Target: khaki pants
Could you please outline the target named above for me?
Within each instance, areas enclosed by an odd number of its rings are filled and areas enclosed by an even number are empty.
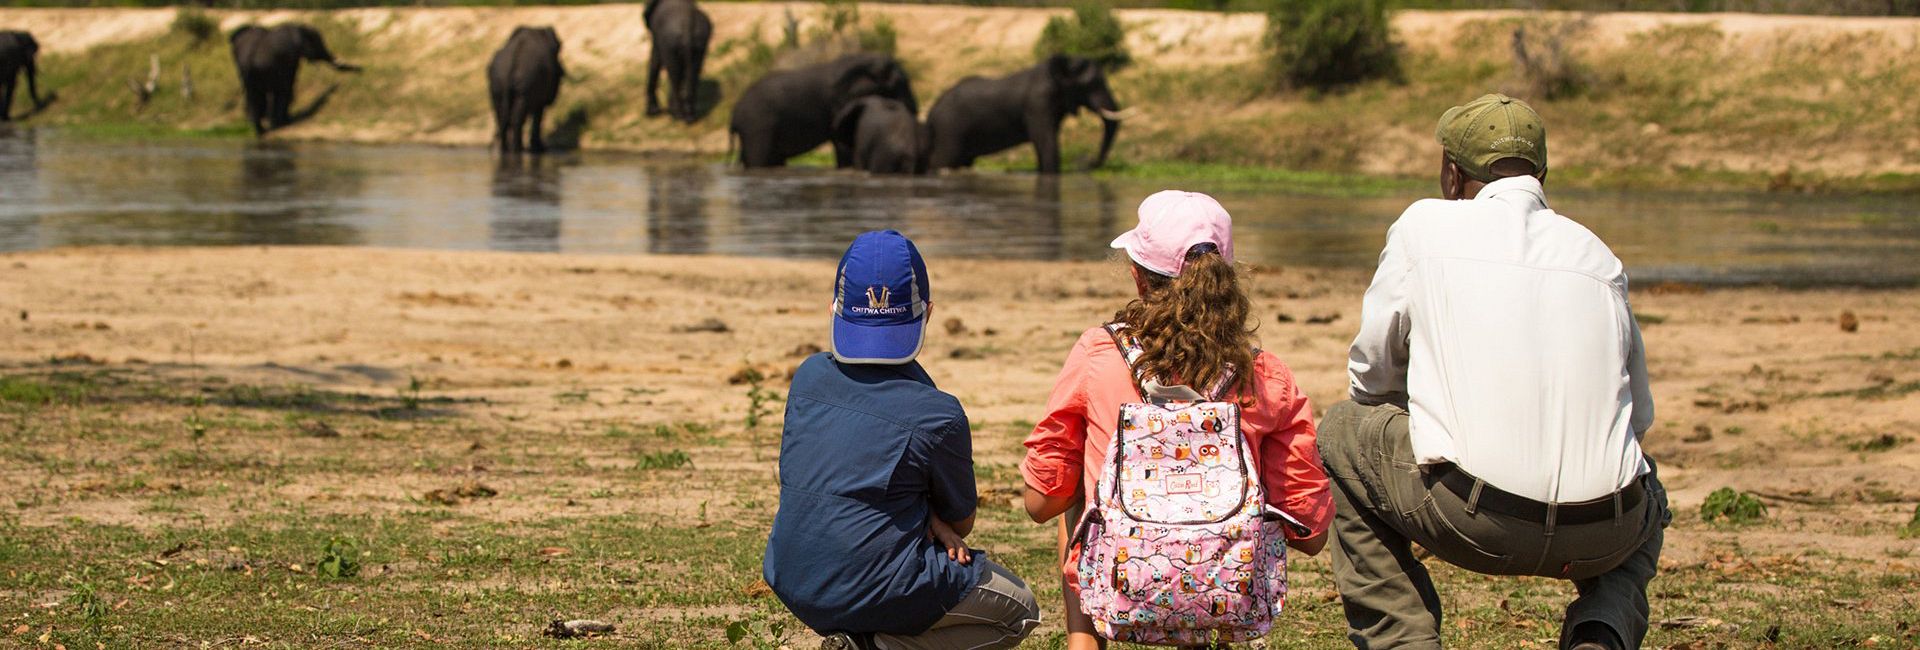
[[[1035,598],[1025,583],[1005,568],[977,554],[972,561],[980,565],[981,581],[966,597],[925,632],[914,636],[877,634],[874,639],[878,647],[884,650],[978,650],[1011,648],[1017,645],[1039,625],[1040,615]]]
[[[1655,574],[1665,526],[1670,519],[1665,492],[1654,473],[1644,476],[1645,499],[1611,519],[1577,525],[1549,525],[1476,508],[1422,470],[1412,459],[1406,411],[1391,405],[1368,407],[1347,400],[1330,408],[1317,430],[1320,452],[1334,488],[1335,505],[1333,571],[1348,621],[1350,639],[1360,649],[1441,648],[1441,605],[1426,567],[1413,555],[1412,542],[1451,564],[1482,574],[1546,576],[1572,579],[1579,595],[1567,609],[1560,646],[1569,646],[1567,635],[1577,624],[1596,623],[1609,627],[1628,648],[1638,648],[1648,628],[1647,585]]]

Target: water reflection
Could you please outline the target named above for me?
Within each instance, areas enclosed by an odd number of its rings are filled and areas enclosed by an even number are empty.
[[[713,163],[593,152],[499,159],[478,148],[213,141],[102,141],[47,131],[0,129],[0,251],[82,244],[320,244],[548,251],[834,257],[858,231],[892,227],[912,235],[930,257],[1100,259],[1112,237],[1132,225],[1137,201],[1154,191],[1171,187],[1214,193],[1236,216],[1237,255],[1258,264],[1371,267],[1391,221],[1421,193],[1361,199],[1289,195],[1252,185],[970,172],[923,178],[876,177],[808,168],[746,173]],[[1601,235],[1627,262],[1636,282],[1658,281],[1887,284],[1920,280],[1920,211],[1902,197],[1555,191],[1553,206]]]
[[[560,212],[561,196],[560,170],[558,163],[541,156],[502,155],[496,163],[491,185],[492,195],[496,200],[489,203],[489,225],[488,247],[495,250],[534,252],[554,252],[560,250],[561,218]]]
[[[35,148],[37,139],[34,130],[18,129],[13,124],[0,124],[0,250],[5,250],[5,242],[27,242],[29,246],[37,246],[39,241],[39,216],[29,212],[14,214],[18,210],[37,201],[37,166]]]
[[[708,194],[714,171],[709,167],[701,165],[679,165],[654,169],[646,174],[647,201],[646,206],[646,252],[658,254],[704,254],[710,251],[709,226],[706,206],[710,200]]]

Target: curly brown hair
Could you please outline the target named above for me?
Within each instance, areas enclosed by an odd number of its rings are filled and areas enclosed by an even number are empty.
[[[1250,301],[1239,287],[1234,267],[1210,247],[1197,247],[1189,252],[1181,276],[1168,277],[1134,264],[1147,286],[1142,297],[1132,301],[1115,314],[1113,321],[1123,323],[1138,338],[1143,352],[1137,363],[1147,376],[1184,384],[1200,392],[1212,388],[1230,367],[1235,373],[1225,392],[1244,395],[1252,389],[1254,354],[1254,328],[1249,327]]]

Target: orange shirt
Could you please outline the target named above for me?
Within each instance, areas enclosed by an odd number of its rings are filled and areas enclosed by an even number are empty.
[[[1028,486],[1050,496],[1094,493],[1100,469],[1104,467],[1121,405],[1142,400],[1121,354],[1106,329],[1097,326],[1084,332],[1072,349],[1048,399],[1047,412],[1024,443],[1029,450],[1020,468]],[[1315,430],[1308,398],[1298,387],[1289,368],[1275,356],[1262,350],[1254,361],[1253,403],[1242,408],[1241,430],[1253,454],[1268,502],[1309,527],[1316,535],[1328,528],[1334,511],[1329,486],[1317,449]]]

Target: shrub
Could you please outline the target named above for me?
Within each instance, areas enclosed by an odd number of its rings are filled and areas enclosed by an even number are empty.
[[[1754,523],[1768,518],[1765,505],[1752,495],[1740,492],[1730,487],[1722,487],[1711,493],[1700,507],[1701,518],[1706,522],[1722,521],[1734,524]]]
[[[1920,505],[1916,505],[1912,518],[1900,531],[1900,537],[1904,539],[1907,538],[1920,537]]]
[[[1512,49],[1521,88],[1516,89],[1521,96],[1550,100],[1574,97],[1588,91],[1592,85],[1592,74],[1569,51],[1566,44],[1576,40],[1587,27],[1587,21],[1582,19],[1533,26],[1531,30],[1524,26],[1515,29],[1512,38]]]
[[[1034,47],[1035,56],[1042,59],[1057,54],[1066,54],[1091,59],[1110,69],[1116,69],[1131,63],[1131,57],[1125,46],[1125,28],[1114,15],[1108,4],[1099,0],[1087,0],[1074,5],[1072,18],[1057,16],[1049,19]]]
[[[190,36],[196,44],[203,43],[213,38],[219,31],[219,22],[198,8],[182,7],[176,11],[176,15],[169,28],[170,32]]]
[[[1272,75],[1282,88],[1303,87],[1329,89],[1377,78],[1398,78],[1400,70],[1384,0],[1274,0],[1268,11],[1265,43],[1269,52]]]

